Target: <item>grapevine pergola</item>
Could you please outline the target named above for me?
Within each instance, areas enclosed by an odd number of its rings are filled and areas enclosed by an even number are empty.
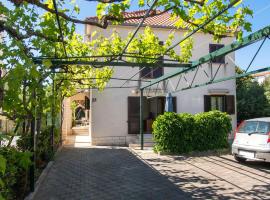
[[[105,87],[105,89],[111,89],[132,88],[134,87],[125,87],[125,84],[130,81],[137,81],[143,83],[140,87],[140,126],[141,150],[144,146],[143,135],[143,111],[143,105],[142,101],[144,94],[144,90],[152,86],[157,85],[161,82],[168,80],[174,77],[179,76],[176,86],[173,93],[198,87],[242,77],[270,70],[270,67],[267,67],[247,72],[262,47],[267,38],[269,39],[270,31],[270,26],[268,26],[243,38],[241,41],[237,41],[202,57],[194,61],[187,63],[181,63],[177,60],[162,58],[160,57],[156,58],[149,56],[140,56],[131,54],[125,52],[131,42],[134,38],[153,8],[157,2],[157,0],[155,0],[146,13],[128,41],[121,54],[117,55],[90,56],[78,57],[68,57],[65,48],[65,43],[60,22],[56,1],[53,0],[54,7],[61,40],[66,57],[62,58],[48,57],[34,57],[33,59],[36,64],[42,64],[44,59],[50,60],[52,64],[51,68],[53,73],[61,73],[61,71],[56,71],[62,67],[60,66],[73,65],[87,65],[97,67],[109,66],[126,67],[140,67],[140,70],[130,77],[122,78],[113,77],[112,80],[126,81],[122,84],[114,87]],[[230,53],[259,41],[263,40],[245,72],[245,73],[219,79],[215,79],[217,74],[222,65],[221,63],[213,76],[209,77],[208,73],[206,75],[210,80],[203,83],[195,85],[193,83],[202,64],[208,63],[212,64],[211,61],[218,57],[224,56]],[[142,76],[138,79],[132,79],[145,68],[157,68],[159,67],[167,67],[176,68],[176,70],[150,81],[144,80]],[[167,49],[164,55],[174,48],[210,23],[212,21],[235,5],[240,0],[234,0],[226,7],[199,26],[182,39]],[[178,87],[183,74],[194,72],[195,72],[191,81],[187,87]],[[126,61],[126,58],[143,58],[152,62],[144,62],[138,63]],[[71,81],[79,81],[75,79],[68,79]],[[89,78],[93,80],[97,78]]]
[[[158,0],[155,0],[146,13],[128,41],[120,54],[116,55],[91,56],[73,57],[69,57],[66,52],[65,42],[60,22],[56,1],[53,0],[53,3],[61,41],[63,46],[65,57],[60,58],[54,57],[32,57],[35,64],[42,65],[44,60],[49,60],[52,64],[51,71],[53,74],[58,73],[68,73],[61,70],[63,66],[72,65],[87,65],[98,68],[105,66],[120,67],[138,67],[140,68],[136,73],[129,77],[123,78],[117,77],[113,77],[110,79],[115,80],[123,81],[125,82],[114,87],[107,86],[106,89],[136,88],[135,86],[129,87],[125,85],[130,81],[139,82],[141,83],[139,88],[140,92],[140,135],[141,149],[144,148],[143,121],[143,98],[145,95],[146,89],[155,86],[157,91],[159,83],[167,81],[166,86],[171,78],[179,77],[177,83],[172,93],[181,92],[179,91],[205,86],[211,84],[238,78],[270,70],[270,66],[252,71],[248,71],[255,58],[261,49],[267,38],[269,39],[270,31],[270,25],[251,34],[239,41],[236,41],[224,47],[206,55],[196,60],[186,63],[182,63],[177,60],[164,58],[160,56],[166,56],[168,52],[189,38],[194,34],[202,29],[218,17],[235,5],[239,0],[232,1],[229,5],[200,25],[182,39],[167,49],[163,55],[155,55],[143,56],[126,53],[127,48],[138,32],[144,23],[145,19],[149,17],[151,11],[155,6]],[[217,79],[217,74],[221,67],[225,67],[225,64],[220,64],[215,73],[210,75],[204,72],[208,79],[204,82],[199,84],[194,84],[197,77],[198,72],[203,64],[209,63],[212,71],[212,60],[219,57],[223,56],[252,44],[263,40],[251,61],[250,64],[243,74]],[[133,78],[145,68],[157,68],[160,67],[165,67],[176,68],[175,70],[151,81],[143,79],[143,76],[138,79]],[[127,60],[129,58],[142,58],[148,62],[131,62]],[[52,122],[51,139],[53,141],[55,121],[54,114],[52,114]],[[188,82],[185,77],[187,73],[192,74],[192,79]],[[53,78],[52,87],[52,92],[55,93],[55,83],[56,79]],[[31,132],[33,140],[31,144],[34,144],[34,128]],[[180,81],[184,79],[186,84],[181,86]],[[83,79],[67,79],[71,81],[78,81]],[[54,105],[52,105],[52,113],[54,112]],[[91,79],[98,79],[96,78],[88,78]]]

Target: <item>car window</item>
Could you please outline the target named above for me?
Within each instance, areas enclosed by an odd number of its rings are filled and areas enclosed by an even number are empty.
[[[255,132],[259,134],[267,134],[269,131],[269,122],[257,121],[245,121],[241,126],[238,131],[240,133],[251,133]]]
[[[267,122],[258,122],[258,126],[257,131],[261,133],[268,133],[269,131],[269,123]]]

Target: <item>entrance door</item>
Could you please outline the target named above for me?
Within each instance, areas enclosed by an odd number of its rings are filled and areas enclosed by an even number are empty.
[[[128,97],[128,134],[139,134],[140,130],[140,97]],[[144,109],[145,111],[146,97],[143,98],[144,104]]]
[[[143,107],[143,116],[144,114],[143,122],[144,122],[143,126],[144,132],[150,133],[148,132],[150,131],[151,132],[148,126],[146,125],[150,124],[150,121],[152,121],[159,115],[164,113],[166,97],[156,97],[148,99],[145,96],[143,99],[144,104]],[[128,134],[139,134],[140,130],[140,97],[128,97]],[[176,97],[173,97],[173,111],[176,112]]]

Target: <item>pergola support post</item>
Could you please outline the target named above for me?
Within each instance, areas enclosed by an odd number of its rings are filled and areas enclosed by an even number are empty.
[[[52,85],[52,100],[51,115],[51,132],[50,139],[52,154],[54,151],[54,137],[55,121],[55,79],[54,77],[55,75],[53,70]]]
[[[32,152],[31,159],[31,163],[32,161],[29,171],[29,175],[30,187],[30,191],[33,192],[34,192],[35,188],[35,138],[36,122],[35,113],[36,115],[35,109],[36,109],[34,105],[32,108],[33,110],[33,112],[31,116],[30,130],[31,138],[31,154]],[[32,96],[33,99],[36,99],[36,92],[34,89]]]
[[[145,149],[144,148],[144,141],[143,126],[143,89],[140,89],[140,134],[141,150]]]

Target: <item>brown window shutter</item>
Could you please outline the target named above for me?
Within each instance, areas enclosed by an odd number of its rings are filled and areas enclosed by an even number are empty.
[[[226,98],[225,102],[226,108],[226,112],[231,115],[231,114],[235,114],[235,96],[233,95],[227,95]]]
[[[85,109],[89,110],[90,108],[90,100],[86,95],[85,97]]]
[[[158,78],[162,76],[163,74],[163,68],[161,67],[157,67],[159,68],[154,68],[153,71],[153,78]]]
[[[224,45],[222,44],[209,44],[209,53],[211,53],[219,49],[224,47]],[[225,56],[219,56],[221,57],[217,57],[213,59],[212,60],[213,63],[225,63]]]
[[[141,72],[140,70],[140,77],[143,78],[151,78],[152,76],[151,68],[147,67],[145,68],[143,68]]]
[[[211,96],[209,95],[204,95],[204,112],[207,112],[211,110]]]
[[[177,112],[177,97],[173,97],[172,99],[173,105],[173,112]]]

